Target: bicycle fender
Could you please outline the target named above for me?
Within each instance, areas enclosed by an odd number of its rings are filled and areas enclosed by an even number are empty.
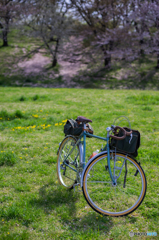
[[[107,151],[103,151],[99,153],[89,160],[85,167],[84,167],[81,178],[81,185],[80,183],[82,189],[83,185],[83,181],[84,173],[88,166],[94,159],[107,153]]]

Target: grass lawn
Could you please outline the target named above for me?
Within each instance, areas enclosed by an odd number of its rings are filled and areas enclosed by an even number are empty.
[[[159,223],[158,219],[159,193],[158,185],[159,173],[159,91],[120,90],[70,89],[15,88],[2,87],[0,89],[0,205],[0,239],[15,239],[20,240],[29,239],[33,240],[52,239],[82,239],[98,239],[102,240],[119,239],[130,239],[129,234],[130,231],[139,232],[157,232]],[[93,120],[92,126],[96,135],[106,136],[106,127],[112,124],[116,117],[123,115],[127,116],[132,124],[132,128],[140,131],[141,135],[141,145],[137,159],[139,160],[146,174],[148,186],[146,196],[141,206],[133,213],[128,216],[121,218],[102,217],[89,207],[80,191],[68,191],[57,182],[56,165],[58,144],[64,138],[63,125],[56,125],[66,119],[71,118],[75,119],[79,114]],[[95,139],[87,139],[87,160],[94,149],[100,149],[103,142]],[[157,237],[138,237],[134,236],[135,239],[157,239]]]

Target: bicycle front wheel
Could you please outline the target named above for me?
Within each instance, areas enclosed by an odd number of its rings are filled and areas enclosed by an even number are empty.
[[[116,179],[116,184],[114,185],[110,177],[109,171],[107,165],[107,153],[97,157],[92,161],[90,163],[85,171],[83,178],[83,193],[89,205],[97,212],[101,214],[115,217],[122,216],[129,214],[139,207],[143,200],[145,196],[147,187],[146,178],[143,170],[136,160],[132,158],[121,153],[111,153],[111,158],[110,162],[112,174]]]
[[[59,182],[65,187],[68,188],[73,188],[73,186],[76,182],[77,178],[77,169],[79,166],[80,159],[80,155],[79,146],[77,145],[75,145],[77,141],[75,137],[71,136],[67,136],[62,142],[60,145],[58,153],[57,164],[57,174]]]

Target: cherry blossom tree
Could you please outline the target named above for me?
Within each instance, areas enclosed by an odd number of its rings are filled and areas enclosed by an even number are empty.
[[[69,4],[64,0],[59,1],[53,0],[44,0],[34,1],[30,0],[32,1],[26,3],[25,6],[25,10],[23,13],[22,17],[23,21],[22,22],[25,26],[29,27],[29,33],[33,35],[32,36],[41,38],[47,50],[48,50],[52,57],[52,67],[55,67],[57,63],[57,56],[63,40],[67,38],[72,30],[71,31],[72,18],[66,15],[68,11],[69,7]]]

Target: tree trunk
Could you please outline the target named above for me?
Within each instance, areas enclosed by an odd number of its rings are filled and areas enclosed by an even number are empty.
[[[7,37],[8,31],[5,29],[4,28],[3,35],[3,45],[4,47],[8,46],[8,41]]]
[[[57,55],[59,44],[59,40],[57,37],[56,44],[56,45],[53,57],[52,66],[53,67],[55,67],[57,63]]]
[[[104,59],[104,64],[105,68],[109,68],[107,69],[111,68],[111,56],[112,55],[108,54],[107,55]]]
[[[159,69],[159,52],[157,55],[157,64],[156,68]]]
[[[54,57],[52,63],[52,67],[55,67],[57,63],[57,60],[55,56]]]
[[[8,15],[9,14],[8,12],[5,18],[5,25],[3,29],[3,44],[4,48],[6,46],[8,46],[8,38],[9,24],[9,19],[10,19]]]
[[[2,36],[3,42],[3,46],[8,46],[7,33],[7,31],[1,23],[0,24],[0,29],[2,29]]]
[[[112,54],[108,53],[107,48],[109,46],[101,46],[102,52],[103,50],[104,58],[104,64],[105,68],[110,69],[111,67],[111,55]]]
[[[140,43],[140,49],[139,54],[140,56],[144,56],[145,54],[145,52],[142,46],[143,46],[144,42],[144,40],[142,38],[139,43]]]

